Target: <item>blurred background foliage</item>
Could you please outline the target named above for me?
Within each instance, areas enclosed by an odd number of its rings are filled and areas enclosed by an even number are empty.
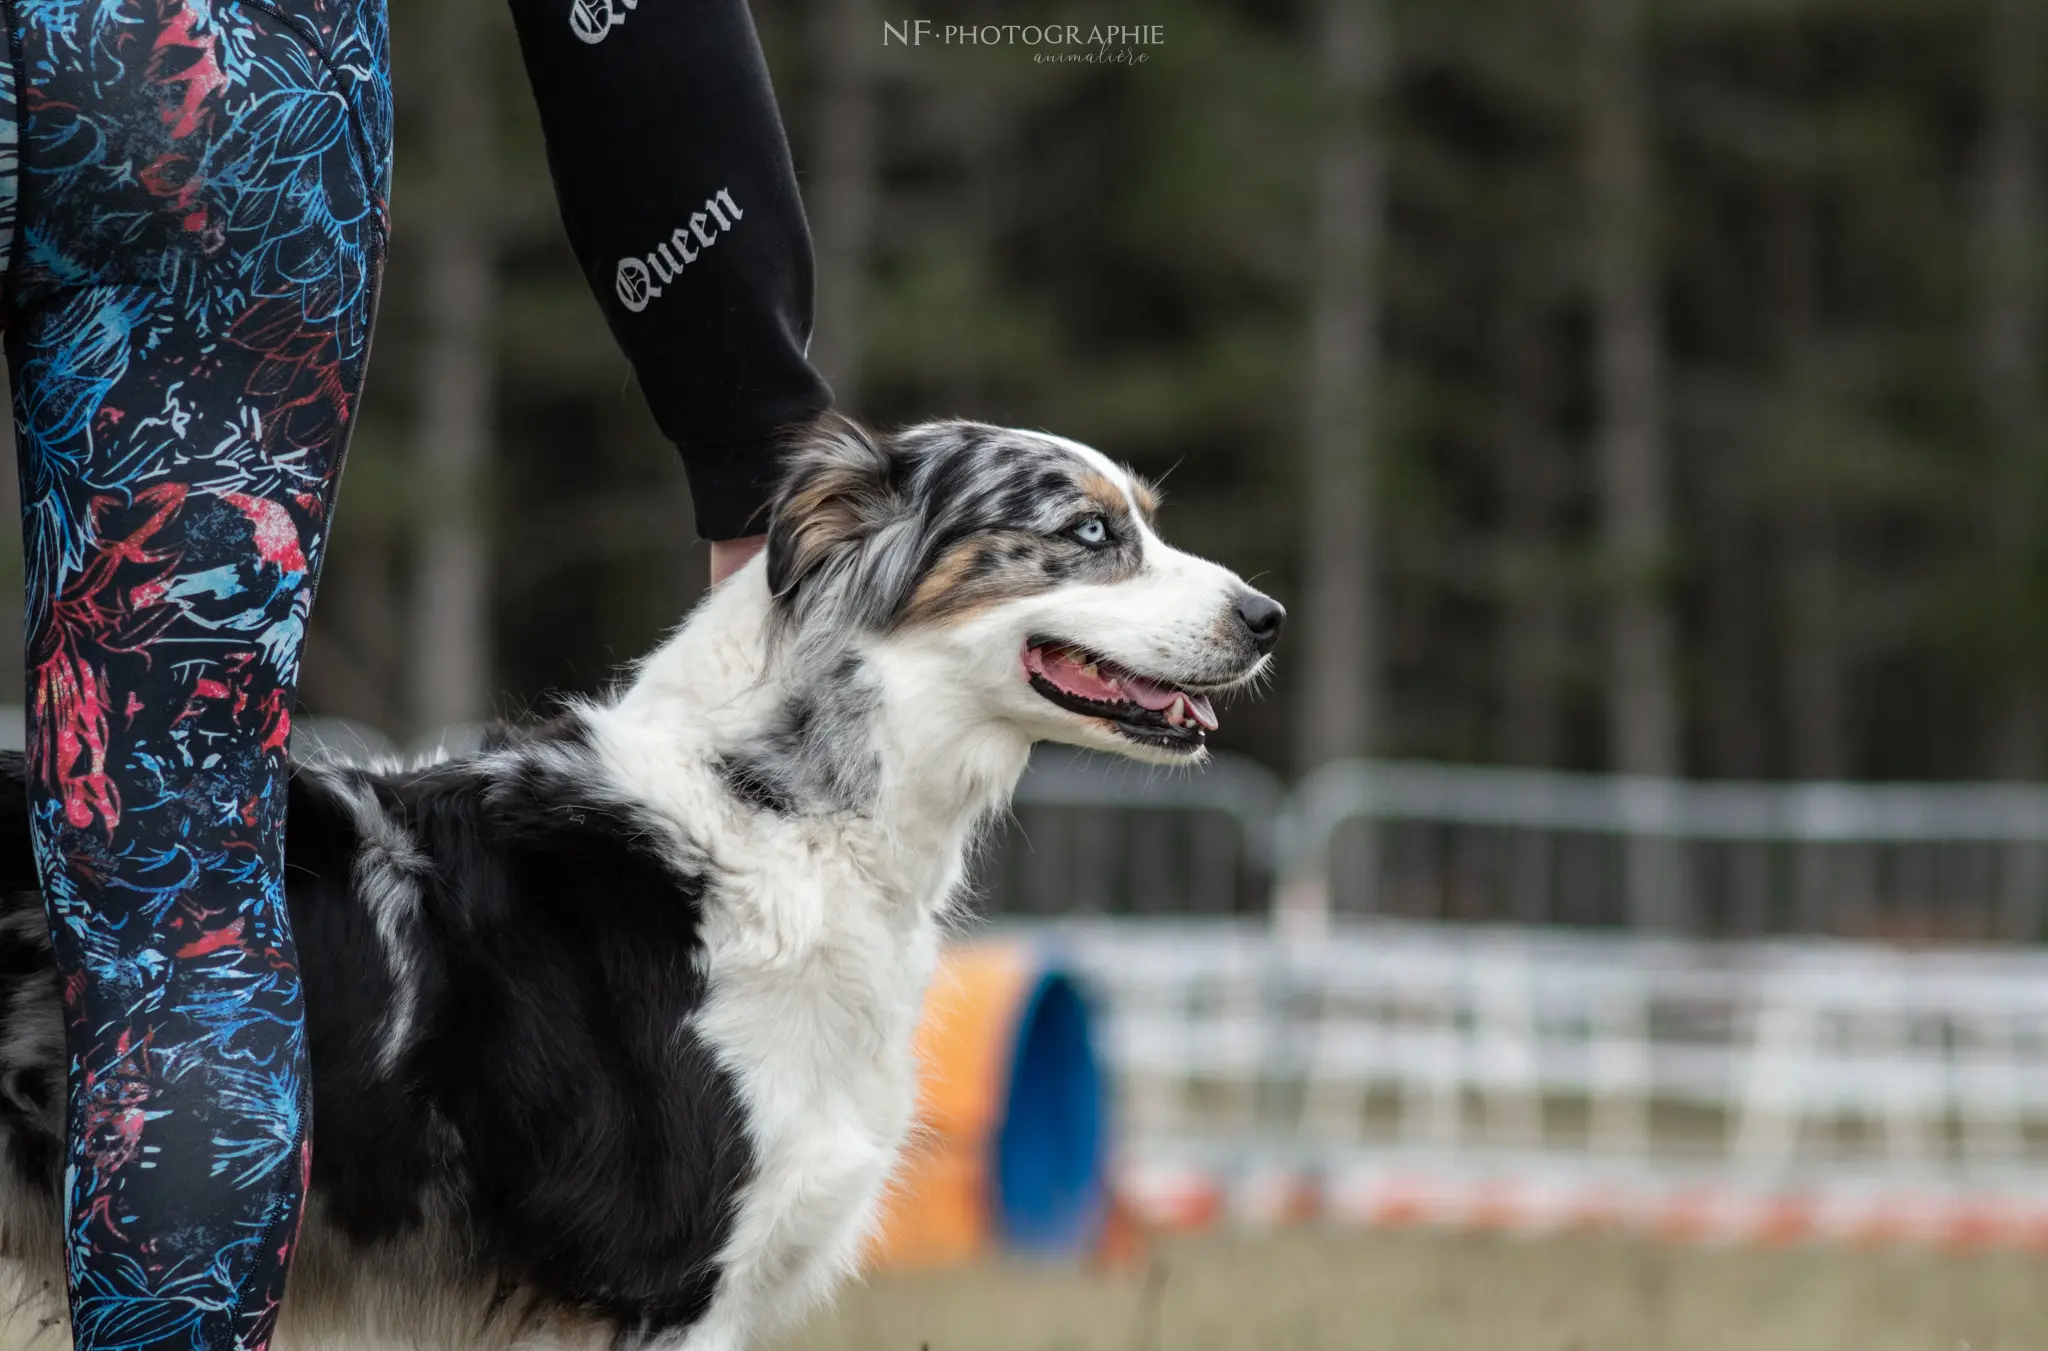
[[[1743,777],[2034,777],[2048,748],[2048,458],[2042,455],[2045,9],[2037,0],[1167,0],[1066,11],[1007,0],[926,0],[902,13],[871,0],[760,0],[756,8],[819,244],[821,313],[813,354],[852,413],[883,423],[952,414],[1061,431],[1166,480],[1168,534],[1257,578],[1296,611],[1273,697],[1226,718],[1226,741],[1287,772],[1338,752]],[[454,715],[514,714],[603,681],[686,612],[705,580],[677,457],[660,439],[562,239],[509,18],[495,0],[393,0],[400,113],[395,236],[374,365],[305,670],[305,703],[407,736]],[[1136,65],[1042,65],[1025,46],[884,45],[883,21],[1148,23],[1165,34]]]

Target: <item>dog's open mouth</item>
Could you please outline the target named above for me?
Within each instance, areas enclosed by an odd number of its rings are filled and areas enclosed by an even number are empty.
[[[1149,678],[1069,644],[1045,640],[1027,645],[1023,654],[1024,669],[1033,688],[1049,701],[1083,716],[1106,719],[1125,737],[1160,748],[1196,750],[1206,744],[1207,734],[1219,725],[1214,709],[1207,695]]]

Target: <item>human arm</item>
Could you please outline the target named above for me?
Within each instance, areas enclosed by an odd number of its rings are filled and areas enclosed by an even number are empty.
[[[736,572],[760,552],[766,541],[766,535],[760,534],[727,541],[713,541],[710,550],[710,582],[715,586]]]
[[[540,115],[559,205],[572,248],[618,342],[634,367],[662,432],[680,448],[691,485],[699,534],[718,542],[765,530],[765,505],[780,473],[775,447],[782,430],[814,419],[830,406],[830,391],[805,357],[811,329],[813,276],[810,237],[764,58],[744,0],[510,0]]]

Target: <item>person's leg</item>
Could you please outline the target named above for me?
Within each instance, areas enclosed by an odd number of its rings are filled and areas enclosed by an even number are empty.
[[[79,1351],[243,1351],[267,1343],[295,1240],[312,1126],[300,988],[282,884],[286,751],[299,654],[362,375],[382,250],[386,128],[382,25],[303,0],[100,0],[55,6],[11,1],[22,104],[22,214],[9,295],[8,353],[14,380],[27,566],[30,766],[35,841],[64,987],[70,1065],[67,1269]]]

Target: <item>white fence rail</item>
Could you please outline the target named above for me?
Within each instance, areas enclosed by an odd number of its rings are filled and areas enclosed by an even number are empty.
[[[1499,927],[1340,920],[1314,944],[1296,944],[1255,923],[1102,921],[1027,928],[1083,974],[1103,1010],[1104,1051],[1114,1071],[1127,1160],[1141,1168],[1189,1169],[1208,1179],[1299,1178],[1325,1184],[1366,1173],[1537,1180],[1554,1190],[1707,1188],[1720,1194],[1888,1197],[1917,1203],[1982,1195],[2038,1207],[2029,1226],[2048,1216],[2048,953],[2020,950],[1917,952],[1842,942],[1718,943]]]

